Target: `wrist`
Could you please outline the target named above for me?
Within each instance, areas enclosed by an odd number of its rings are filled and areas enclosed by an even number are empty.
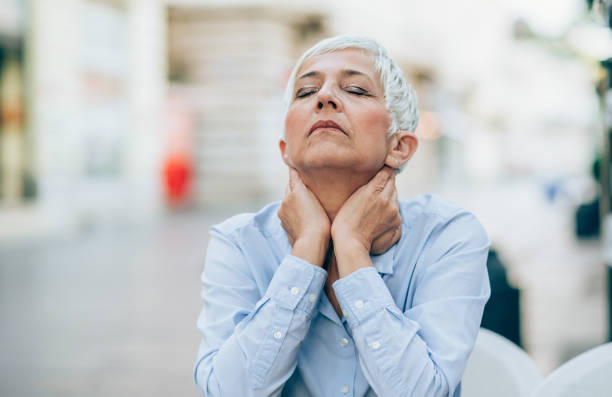
[[[322,234],[311,234],[297,239],[293,244],[292,255],[297,257],[322,268],[329,245],[329,236]]]
[[[342,278],[347,276],[360,268],[371,266],[373,265],[370,257],[369,250],[360,242],[356,240],[343,239],[338,241],[334,240],[334,253],[338,266],[339,277]]]
[[[345,251],[350,252],[354,250],[363,251],[369,255],[371,248],[371,241],[364,241],[359,234],[351,231],[343,230],[337,229],[339,228],[334,229],[332,224],[331,236],[334,246],[334,251],[342,250]]]

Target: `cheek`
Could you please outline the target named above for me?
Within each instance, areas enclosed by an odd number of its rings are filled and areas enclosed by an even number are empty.
[[[299,141],[300,132],[305,121],[299,116],[303,113],[293,107],[288,112],[285,119],[284,127],[286,146],[285,159],[291,163],[295,160],[296,152],[300,146]]]
[[[300,117],[301,112],[297,111],[293,106],[288,112],[285,121],[285,134],[286,138],[290,138],[300,131],[303,121]]]
[[[390,117],[386,110],[377,107],[369,110],[371,111],[357,113],[359,116],[358,125],[366,126],[367,138],[374,140],[382,139],[386,140],[391,123]]]
[[[389,128],[391,124],[391,119],[386,109],[382,110],[380,109],[375,110],[370,116],[370,122],[372,125],[376,125],[378,129],[387,133]]]
[[[379,160],[384,159],[388,153],[389,145],[388,136],[388,131],[390,127],[391,121],[386,109],[375,108],[370,111],[360,113],[359,125],[366,126],[360,135],[363,139],[361,146],[363,148],[370,154],[367,155]]]

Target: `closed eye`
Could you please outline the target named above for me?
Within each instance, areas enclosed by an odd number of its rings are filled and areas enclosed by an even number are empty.
[[[303,98],[308,96],[316,92],[318,88],[314,87],[302,87],[304,88],[300,88],[296,93],[295,97],[298,98]]]
[[[369,95],[368,91],[358,86],[350,86],[344,89],[346,90],[346,91],[352,94],[357,95]]]

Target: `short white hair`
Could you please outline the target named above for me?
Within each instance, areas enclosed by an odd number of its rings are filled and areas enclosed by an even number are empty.
[[[372,56],[375,68],[379,75],[380,81],[383,87],[386,106],[391,118],[389,133],[391,135],[401,130],[414,132],[418,124],[419,116],[417,105],[417,95],[411,85],[407,83],[400,69],[388,55],[386,50],[376,41],[367,37],[343,35],[325,39],[319,42],[305,52],[297,62],[291,74],[287,84],[284,97],[285,109],[285,118],[289,107],[293,100],[293,95],[297,74],[304,62],[315,56],[350,48],[360,49],[365,51]]]

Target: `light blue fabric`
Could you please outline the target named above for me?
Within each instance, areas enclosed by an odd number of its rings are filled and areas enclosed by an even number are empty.
[[[459,396],[461,377],[478,332],[484,306],[491,292],[485,264],[490,242],[483,227],[472,214],[435,195],[421,195],[408,202],[399,202],[402,221],[402,238],[384,254],[372,256],[374,267],[363,268],[335,282],[333,288],[344,315],[340,319],[323,290],[327,273],[323,269],[291,255],[291,246],[277,216],[279,203],[271,204],[256,214],[238,215],[212,228],[202,279],[203,308],[197,324],[203,336],[194,373],[197,388],[205,396],[402,396]]]

